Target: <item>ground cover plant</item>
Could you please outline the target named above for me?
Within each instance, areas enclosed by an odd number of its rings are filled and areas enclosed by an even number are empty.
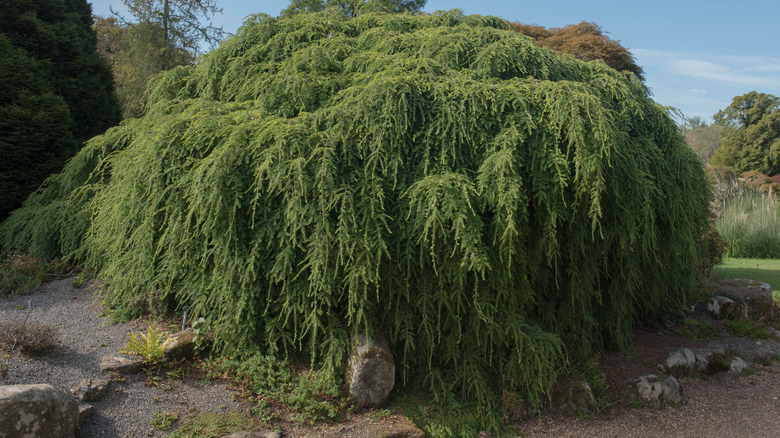
[[[353,333],[382,330],[397,360],[398,387],[424,388],[433,399],[474,403],[476,416],[500,405],[499,394],[510,393],[533,406],[569,364],[584,363],[603,348],[627,344],[634,321],[653,317],[664,308],[681,307],[693,292],[695,267],[704,257],[709,195],[702,168],[664,108],[652,101],[640,81],[597,62],[584,63],[539,47],[502,20],[450,11],[430,15],[366,14],[351,19],[329,11],[279,19],[261,15],[251,17],[235,36],[191,66],[177,68],[158,77],[149,90],[146,114],[95,138],[0,228],[2,247],[40,256],[62,255],[91,269],[109,285],[109,301],[118,316],[132,317],[137,300],[157,296],[170,312],[189,305],[190,318],[204,318],[213,332],[216,352],[240,357],[248,352],[308,360],[317,372],[338,382]]]

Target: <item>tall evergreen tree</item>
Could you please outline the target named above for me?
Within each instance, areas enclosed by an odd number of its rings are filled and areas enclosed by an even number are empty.
[[[2,122],[3,128],[0,132],[0,146],[3,158],[0,168],[2,175],[0,190],[0,220],[20,204],[26,195],[37,187],[49,173],[58,171],[64,161],[78,150],[80,143],[117,123],[120,118],[118,102],[114,94],[111,73],[104,60],[97,54],[95,34],[91,27],[91,6],[84,0],[4,0],[0,5],[0,67],[2,71]]]

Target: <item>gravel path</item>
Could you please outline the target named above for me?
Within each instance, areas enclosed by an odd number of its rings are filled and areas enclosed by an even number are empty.
[[[550,437],[563,438],[573,437],[660,438],[692,438],[707,437],[730,438],[768,438],[780,436],[780,364],[761,368],[758,374],[731,380],[717,378],[682,380],[688,403],[678,408],[670,407],[657,411],[646,409],[616,409],[617,413],[612,415],[608,412],[592,419],[542,417],[522,424],[519,429],[526,433],[528,438]]]
[[[31,295],[0,299],[0,321],[26,317],[29,299],[33,309],[28,320],[59,326],[58,342],[41,357],[27,357],[14,353],[9,363],[7,376],[0,380],[0,385],[46,383],[66,391],[87,378],[108,378],[99,368],[101,356],[114,354],[126,344],[128,334],[134,327],[133,323],[113,324],[109,318],[101,317],[100,299],[92,288],[74,289],[71,285],[72,278],[52,282],[41,287]],[[143,375],[129,375],[121,382],[112,382],[107,397],[92,404],[96,412],[80,428],[80,437],[137,437],[166,435],[151,426],[152,413],[163,411],[175,413],[182,418],[194,412],[231,410],[239,407],[227,388],[220,384],[204,385],[200,382],[189,379],[167,379],[158,386],[147,386]]]

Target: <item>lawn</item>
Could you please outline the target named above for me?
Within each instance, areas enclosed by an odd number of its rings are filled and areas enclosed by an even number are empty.
[[[714,275],[716,279],[733,278],[747,278],[768,283],[772,285],[773,289],[773,296],[776,302],[780,302],[780,259],[761,259],[739,258],[724,258],[723,263],[714,268]]]

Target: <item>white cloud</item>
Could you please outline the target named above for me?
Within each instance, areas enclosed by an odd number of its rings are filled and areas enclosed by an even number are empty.
[[[695,88],[689,90],[688,89],[689,93],[702,94],[706,94],[707,92],[706,90]]]
[[[639,64],[645,66],[657,66],[663,68],[670,75],[710,81],[723,84],[740,85],[772,90],[780,90],[780,75],[775,74],[780,71],[780,58],[756,57],[672,51],[663,51],[648,49],[631,49],[632,53],[636,56]]]

